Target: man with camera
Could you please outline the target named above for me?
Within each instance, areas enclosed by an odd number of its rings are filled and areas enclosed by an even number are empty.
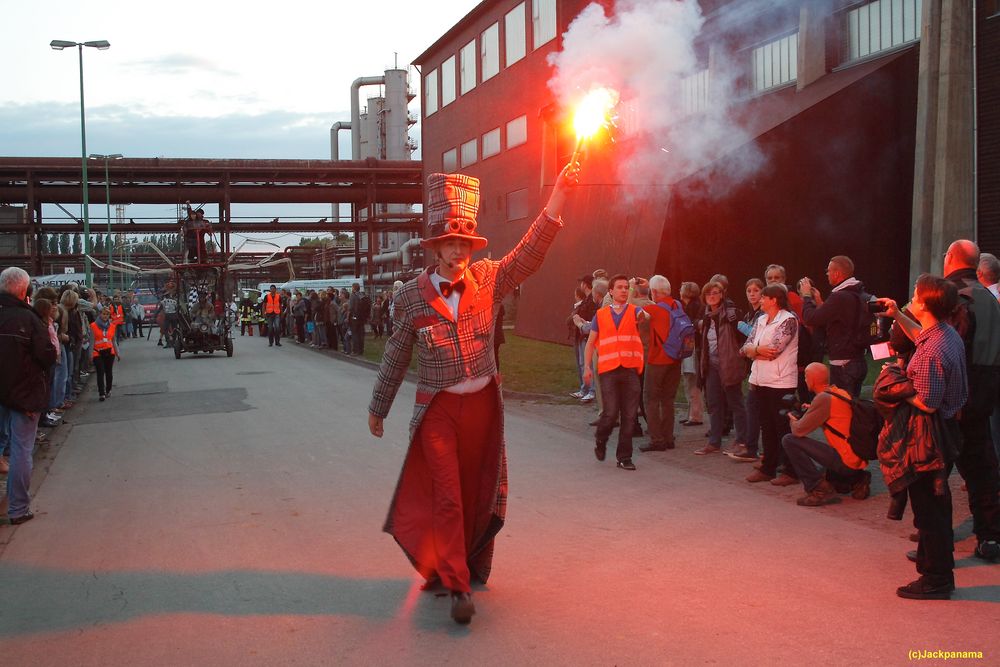
[[[818,290],[807,277],[799,280],[798,289],[803,301],[803,322],[806,326],[824,331],[831,368],[830,375],[832,382],[855,397],[859,397],[863,381],[867,374],[867,365],[864,358],[865,346],[860,343],[858,334],[863,323],[870,321],[866,309],[869,298],[862,283],[854,277],[854,264],[850,258],[840,255],[830,259],[826,273],[829,283],[834,288],[825,301],[821,297]]]
[[[793,407],[784,411],[789,419],[791,432],[782,438],[782,447],[802,483],[807,494],[797,500],[797,505],[811,507],[820,506],[838,501],[834,486],[823,477],[823,472],[815,466],[821,466],[851,480],[853,498],[860,500],[869,497],[871,474],[866,470],[868,462],[858,457],[846,439],[850,431],[852,414],[850,396],[846,391],[830,383],[830,372],[826,365],[814,361],[805,368],[805,380],[808,390],[816,395],[811,403],[801,405],[807,411],[802,415]],[[822,429],[826,443],[806,436],[817,429]]]

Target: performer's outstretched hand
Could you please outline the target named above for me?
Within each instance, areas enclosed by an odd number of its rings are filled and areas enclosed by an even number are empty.
[[[374,414],[369,413],[369,420],[368,418],[369,429],[372,435],[376,437],[381,438],[384,432],[383,427],[383,418],[375,416]]]

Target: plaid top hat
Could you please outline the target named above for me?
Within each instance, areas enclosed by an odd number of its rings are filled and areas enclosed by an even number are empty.
[[[473,252],[481,249],[487,246],[488,240],[476,232],[477,224],[476,216],[478,212],[480,198],[479,179],[461,174],[433,173],[428,178],[428,200],[426,210],[427,231],[420,244],[427,249],[435,242],[447,238],[465,239],[471,242]]]

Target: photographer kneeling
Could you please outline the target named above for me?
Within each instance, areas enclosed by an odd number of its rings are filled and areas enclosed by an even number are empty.
[[[858,457],[843,435],[850,433],[852,414],[850,395],[844,390],[830,384],[830,372],[826,365],[814,361],[805,368],[805,382],[815,397],[800,418],[790,409],[788,416],[791,432],[782,438],[782,446],[789,461],[802,481],[807,495],[798,499],[797,504],[803,506],[819,506],[838,501],[836,490],[824,477],[822,470],[816,468],[816,464],[850,478],[852,482],[852,497],[859,500],[867,498],[870,492],[871,473],[866,470],[868,462]],[[828,443],[822,442],[805,436],[821,427]]]

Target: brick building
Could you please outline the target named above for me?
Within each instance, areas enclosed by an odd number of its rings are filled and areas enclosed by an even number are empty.
[[[940,270],[941,245],[958,236],[978,236],[985,251],[1000,251],[1000,22],[996,0],[980,0],[976,6],[956,0],[700,0],[705,22],[693,45],[697,62],[683,80],[677,101],[695,115],[713,103],[710,80],[720,77],[717,62],[737,63],[738,76],[729,103],[749,141],[737,141],[711,163],[659,180],[653,175],[643,184],[621,182],[617,161],[628,159],[633,142],[650,140],[640,132],[622,137],[616,145],[600,138],[585,159],[583,184],[565,213],[567,223],[539,274],[522,287],[517,311],[516,332],[536,338],[561,342],[577,276],[596,268],[641,275],[664,273],[676,287],[684,279],[702,283],[715,272],[728,274],[739,302],[742,283],[772,262],[784,263],[792,277],[808,275],[821,281],[828,256],[848,253],[871,292],[900,297],[907,295],[914,275],[925,268]],[[575,147],[567,115],[546,85],[553,73],[547,57],[560,49],[569,25],[589,3],[578,0],[485,0],[414,60],[422,77],[422,145],[425,173],[459,170],[482,179],[481,229],[491,239],[487,251],[497,258],[514,245],[544,203],[558,171]],[[756,155],[764,162],[751,176],[710,193],[721,169]],[[976,72],[977,98],[971,92],[972,71]],[[976,34],[977,57],[972,59],[972,33]],[[602,2],[608,15],[614,12],[613,2]]]

